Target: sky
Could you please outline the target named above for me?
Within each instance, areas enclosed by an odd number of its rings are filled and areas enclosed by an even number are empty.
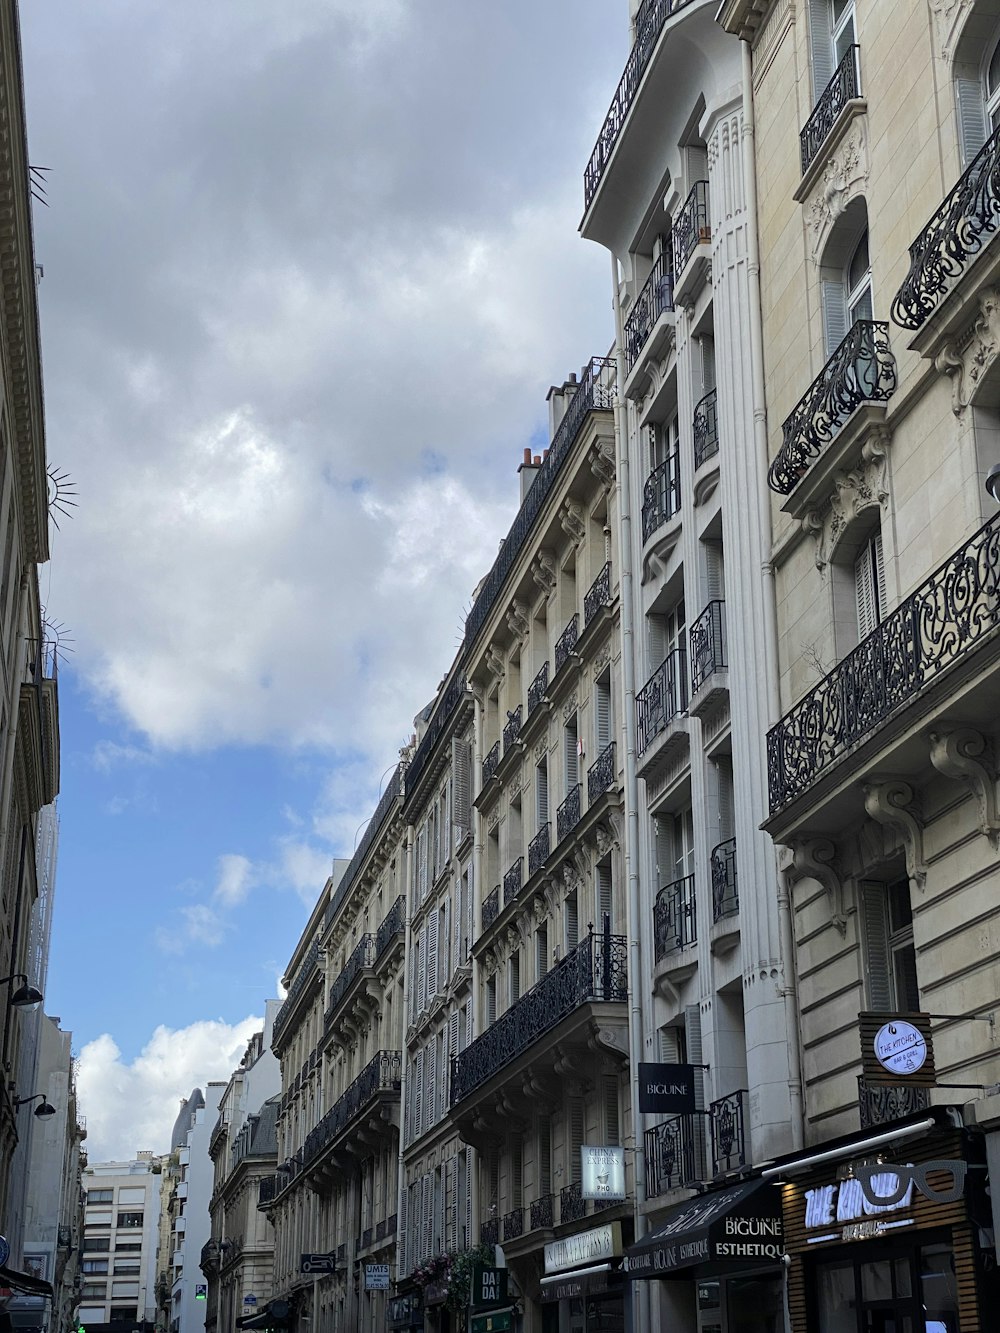
[[[60,628],[61,835],[46,1009],[73,1032],[91,1161],[165,1148],[180,1096],[234,1068],[279,981],[335,856],[350,855],[384,781],[457,649],[471,595],[516,512],[522,448],[546,443],[548,388],[612,344],[610,259],[578,236],[583,170],[627,55],[627,5],[598,0],[142,0],[33,0],[21,7],[30,162],[46,169],[47,206],[35,205],[49,464],[69,477],[78,504],[53,533],[51,562],[39,572],[48,620]]]

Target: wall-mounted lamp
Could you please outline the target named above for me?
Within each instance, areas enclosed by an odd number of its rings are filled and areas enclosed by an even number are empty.
[[[0,985],[7,984],[19,979],[23,982],[10,996],[9,1001],[10,1006],[30,1012],[36,1011],[43,1001],[44,996],[36,987],[29,985],[27,975],[23,973],[15,973],[7,977],[0,979]]]
[[[14,1104],[15,1109],[24,1105],[40,1099],[40,1105],[34,1109],[34,1115],[39,1118],[49,1118],[56,1114],[56,1109],[52,1104],[48,1102],[45,1094],[36,1094],[31,1096],[22,1098],[15,1099]]]

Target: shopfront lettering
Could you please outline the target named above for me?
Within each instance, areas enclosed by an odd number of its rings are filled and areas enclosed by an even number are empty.
[[[550,1273],[588,1263],[612,1258],[622,1254],[620,1226],[618,1222],[546,1244],[544,1248],[545,1273]]]
[[[777,1243],[755,1242],[718,1242],[715,1247],[715,1258],[767,1258],[780,1259],[783,1252],[783,1245]]]
[[[782,1237],[782,1222],[778,1219],[727,1217],[725,1221],[725,1231],[726,1235],[747,1237],[752,1236],[763,1236]]]
[[[875,1198],[886,1198],[888,1202],[879,1204],[871,1202],[859,1180],[851,1177],[837,1184],[828,1184],[805,1191],[805,1226],[809,1229],[832,1226],[836,1223],[852,1223],[862,1218],[907,1209],[912,1202],[913,1180],[911,1176],[904,1185],[901,1172],[887,1171],[871,1174],[868,1192]]]

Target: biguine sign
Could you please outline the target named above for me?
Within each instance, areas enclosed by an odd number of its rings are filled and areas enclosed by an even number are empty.
[[[627,1273],[632,1278],[655,1278],[682,1268],[729,1260],[741,1266],[780,1262],[784,1247],[780,1192],[773,1186],[757,1179],[690,1201],[678,1207],[666,1224],[631,1247],[626,1254]]]
[[[637,1067],[639,1086],[639,1109],[641,1113],[656,1113],[689,1114],[695,1111],[694,1067],[688,1064],[647,1063],[640,1062]]]

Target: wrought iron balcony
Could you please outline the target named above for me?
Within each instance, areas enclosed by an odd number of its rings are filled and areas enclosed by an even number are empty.
[[[545,823],[528,845],[528,869],[529,877],[535,874],[546,862],[550,853],[550,824]]]
[[[717,413],[717,390],[713,387],[696,405],[693,416],[693,448],[695,469],[699,468],[711,457],[719,452],[719,435]]]
[[[616,772],[615,767],[615,743],[611,742],[600,754],[594,764],[589,767],[587,776],[588,796],[588,804],[593,805],[601,796],[615,785]]]
[[[480,1234],[481,1243],[487,1245],[496,1245],[499,1241],[499,1218],[492,1218],[481,1223]]]
[[[520,893],[523,886],[523,857],[518,857],[516,861],[510,866],[504,876],[503,883],[503,896],[504,906],[508,905],[516,899]]]
[[[713,1175],[717,1177],[747,1165],[747,1147],[745,1134],[747,1094],[746,1090],[738,1090],[712,1103],[709,1108],[709,1124],[711,1140]]]
[[[930,1106],[929,1089],[903,1086],[869,1086],[862,1076],[858,1076],[858,1092],[861,1130],[889,1123],[926,1109]]]
[[[383,955],[393,939],[404,932],[405,926],[405,898],[402,894],[394,902],[385,918],[378,928],[375,935],[375,956],[377,961]]]
[[[897,324],[912,330],[919,330],[967,267],[995,236],[1000,218],[1000,132],[999,128],[990,137],[909,248],[910,268],[892,304],[891,315]]]
[[[503,730],[503,749],[505,756],[513,748],[521,731],[522,719],[522,705],[518,705],[516,709],[508,713],[508,719]]]
[[[661,238],[665,247],[654,262],[649,276],[638,294],[625,322],[623,331],[626,372],[631,372],[638,360],[660,316],[666,312],[673,310],[673,276],[670,266],[670,250],[665,238]]]
[[[852,327],[800,401],[783,423],[781,448],[768,473],[769,487],[780,494],[789,495],[813,463],[832,442],[852,415],[862,403],[888,402],[897,387],[896,365],[889,345],[887,321],[858,321]]]
[[[502,1220],[502,1233],[504,1242],[518,1238],[524,1234],[524,1207],[518,1207],[505,1214]]]
[[[585,1004],[595,1002],[624,1003],[627,999],[627,952],[625,936],[598,936],[591,931],[580,944],[563,956],[543,978],[452,1060],[451,1105],[455,1106],[525,1052],[541,1037]]]
[[[307,1136],[302,1151],[303,1165],[308,1166],[332,1142],[340,1136],[348,1125],[381,1093],[394,1092],[398,1094],[400,1087],[402,1060],[400,1051],[380,1051],[370,1062]]]
[[[580,1220],[586,1216],[587,1206],[587,1200],[582,1197],[582,1188],[580,1183],[571,1183],[560,1190],[560,1223],[564,1224],[568,1222]]]
[[[727,668],[727,655],[725,601],[715,600],[708,604],[703,612],[690,626],[688,638],[688,649],[691,656],[692,678],[692,696],[716,672]]]
[[[674,1116],[645,1131],[644,1140],[646,1171],[646,1197],[656,1197],[672,1189],[683,1187],[692,1188],[704,1181],[705,1135],[705,1116],[702,1111],[690,1115]]]
[[[482,762],[482,785],[484,788],[494,775],[499,764],[501,752],[501,742],[497,740],[485,757]]]
[[[686,656],[684,649],[679,648],[672,651],[636,696],[637,722],[637,742],[639,754],[643,754],[658,734],[665,730],[670,721],[687,707],[686,681],[687,677]]]
[[[259,1178],[258,1186],[258,1207],[268,1204],[272,1201],[277,1191],[277,1177],[273,1174]]]
[[[642,512],[643,540],[647,542],[654,532],[681,510],[681,485],[679,451],[675,449],[670,452],[665,460],[652,471],[644,484]]]
[[[557,828],[557,841],[561,841],[574,829],[581,819],[581,784],[577,783],[569,793],[557,810],[556,824]]]
[[[554,1225],[554,1195],[549,1193],[532,1202],[530,1206],[530,1226],[531,1230],[550,1228]]]
[[[800,135],[801,168],[804,175],[815,159],[844,108],[848,102],[861,96],[860,88],[859,45],[852,45],[847,51],[816,104]]]
[[[695,182],[673,225],[672,234],[674,272],[679,278],[698,245],[711,239],[711,233],[708,206],[708,181],[700,180]]]
[[[288,989],[286,998],[275,1017],[272,1029],[273,1036],[277,1036],[287,1024],[298,1000],[317,970],[319,955],[319,939],[316,939],[311,946],[302,964]]]
[[[549,663],[545,662],[529,686],[527,698],[527,715],[529,718],[535,709],[544,699],[548,688],[549,674]]]
[[[804,792],[858,742],[877,731],[887,720],[946,671],[994,635],[1000,621],[1000,517],[991,518],[774,726],[768,734],[768,765],[771,813],[776,812]]]
[[[607,561],[585,595],[584,604],[584,629],[590,624],[602,607],[610,606],[611,600],[611,563]]]
[[[660,961],[670,953],[696,942],[697,934],[695,879],[692,874],[667,885],[659,891],[654,906],[654,933],[656,962]]]
[[[596,357],[591,359],[556,431],[544,462],[539,469],[490,571],[483,583],[465,623],[464,643],[468,649],[485,622],[509,575],[529,535],[560,470],[568,455],[590,411],[612,410],[616,397],[616,361],[612,358]]]
[[[483,902],[482,911],[482,927],[484,931],[488,929],[498,917],[500,912],[500,886],[498,885],[491,892]]]
[[[570,619],[556,642],[554,659],[555,667],[555,672],[557,675],[575,649],[579,636],[579,619],[578,614],[574,614]]]
[[[333,1020],[348,989],[363,970],[373,967],[375,960],[375,939],[370,933],[366,933],[352,952],[336,980],[331,987],[329,1001],[324,1017],[325,1025],[329,1025]]]
[[[715,922],[739,912],[737,869],[736,840],[734,836],[718,844],[711,853],[710,861],[713,901],[713,918]]]
[[[598,189],[602,178],[664,24],[671,15],[684,7],[691,0],[644,0],[635,16],[635,38],[622,75],[585,172],[584,181],[585,206],[589,207]]]

